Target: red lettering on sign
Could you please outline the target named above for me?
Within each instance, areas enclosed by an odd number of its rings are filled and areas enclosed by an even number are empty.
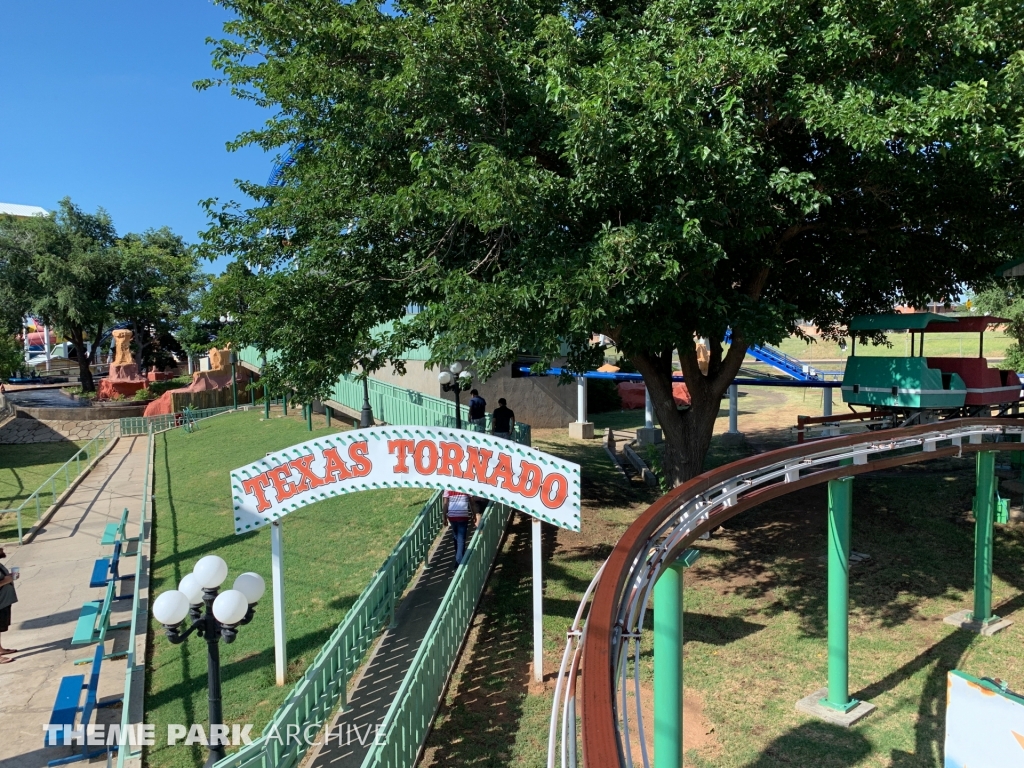
[[[475,481],[485,484],[488,484],[487,475],[488,466],[493,452],[487,449],[474,446],[467,446],[467,459],[466,468],[462,475],[464,479]]]
[[[371,462],[366,458],[368,453],[368,445],[366,441],[362,441],[351,444],[348,451],[350,459],[353,463],[352,472],[355,477],[362,477],[368,475],[372,468]]]
[[[436,470],[439,456],[437,448],[433,442],[429,440],[421,440],[416,443],[414,455],[414,463],[417,472],[422,475],[433,474]]]
[[[256,512],[262,512],[270,508],[271,502],[267,499],[265,491],[270,487],[271,482],[266,473],[262,473],[256,477],[243,481],[242,486],[243,490],[247,493],[255,496],[257,503]]]
[[[337,448],[333,447],[324,450],[323,453],[326,463],[325,467],[324,484],[350,479],[352,478],[352,474],[340,457]]]
[[[458,443],[443,441],[439,443],[441,458],[437,474],[456,477],[462,477],[461,464],[465,454],[463,447]]]
[[[410,472],[407,463],[407,458],[412,451],[414,446],[414,441],[410,439],[400,439],[398,440],[389,440],[387,444],[389,454],[397,454],[397,458],[396,463],[393,469],[394,473],[401,473],[406,474]]]
[[[541,467],[528,461],[523,460],[520,465],[521,469],[519,478],[517,484],[509,489],[528,498],[536,496],[541,489],[543,474]]]
[[[487,481],[488,484],[511,490],[515,490],[512,477],[513,473],[511,456],[503,453],[499,453],[498,461],[493,471]]]
[[[322,485],[326,482],[326,477],[321,477],[314,473],[311,466],[314,459],[314,455],[308,455],[300,457],[289,462],[289,466],[294,469],[299,473],[299,481],[295,484],[296,492],[314,489]]]
[[[292,497],[297,491],[291,480],[291,470],[288,464],[270,469],[267,473],[274,486],[276,492],[277,502],[280,503]]]
[[[540,498],[545,507],[552,509],[560,507],[566,500],[568,493],[568,481],[566,477],[557,473],[551,473],[544,480],[541,493]]]

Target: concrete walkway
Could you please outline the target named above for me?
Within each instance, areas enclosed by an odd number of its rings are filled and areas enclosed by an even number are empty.
[[[81,483],[32,543],[22,546],[8,545],[5,566],[20,566],[21,578],[16,584],[19,601],[13,607],[11,631],[3,633],[3,645],[20,649],[13,662],[0,667],[0,768],[41,768],[50,760],[74,753],[71,747],[53,747],[43,750],[44,726],[48,721],[62,676],[90,673],[91,665],[75,666],[73,661],[93,656],[95,646],[71,646],[70,642],[81,607],[86,602],[103,598],[103,590],[88,587],[94,560],[111,554],[111,548],[99,545],[106,523],[119,521],[124,507],[129,509],[128,535],[136,536],[145,478],[147,437],[122,438]],[[123,658],[103,662],[99,687],[100,700],[123,695],[126,662]],[[106,652],[122,651],[127,647],[128,631],[111,631],[106,642]],[[130,620],[132,600],[115,601],[111,624]],[[120,722],[120,706],[98,710],[93,722]],[[135,557],[123,558],[121,574],[134,573]],[[132,594],[132,579],[120,585],[125,594]]]
[[[308,768],[357,768],[361,765],[390,706],[441,603],[455,572],[454,541],[449,529],[444,529],[440,543],[435,548],[415,583],[402,600],[396,612],[396,627],[386,632],[374,651],[349,699],[348,707],[334,716],[321,745],[312,749],[304,764]]]

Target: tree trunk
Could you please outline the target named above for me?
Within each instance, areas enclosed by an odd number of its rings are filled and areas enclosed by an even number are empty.
[[[90,366],[90,357],[86,352],[83,329],[75,329],[71,334],[71,341],[76,351],[76,355],[79,366],[80,384],[83,392],[95,392],[95,385]]]
[[[692,340],[683,344],[679,350],[681,363],[691,402],[688,410],[678,411],[672,393],[672,350],[668,349],[657,355],[643,353],[630,355],[630,359],[643,376],[665,438],[664,469],[667,481],[676,486],[702,473],[723,397],[738,371],[746,352],[747,345],[735,336],[728,353],[723,359],[721,343],[712,343],[707,375],[701,374]]]

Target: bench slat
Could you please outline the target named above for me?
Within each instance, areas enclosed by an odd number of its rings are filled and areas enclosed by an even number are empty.
[[[75,630],[71,641],[72,645],[80,645],[95,642],[95,628],[97,615],[99,614],[102,606],[102,601],[92,601],[84,604],[79,617],[77,621]]]
[[[111,569],[111,558],[102,558],[95,561],[90,580],[90,588],[96,588],[105,587],[108,582],[108,574]]]
[[[119,525],[115,523],[108,523],[105,527],[103,536],[100,543],[105,546],[113,545],[118,540]]]
[[[84,674],[62,677],[54,706],[49,721],[49,725],[61,725],[73,728],[76,724],[77,717],[80,710],[79,703],[84,685]]]

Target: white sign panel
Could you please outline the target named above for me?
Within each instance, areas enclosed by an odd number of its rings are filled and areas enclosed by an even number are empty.
[[[1024,698],[1003,689],[989,681],[975,678],[958,670],[948,671],[944,768],[979,768],[1003,766],[1024,766]]]
[[[275,453],[230,473],[236,534],[258,529],[301,507],[340,494],[374,489],[411,487],[455,490],[506,504],[539,519],[573,531],[580,531],[580,469],[577,465],[511,441],[476,432],[452,429],[408,426],[385,426],[339,433],[310,440]]]

